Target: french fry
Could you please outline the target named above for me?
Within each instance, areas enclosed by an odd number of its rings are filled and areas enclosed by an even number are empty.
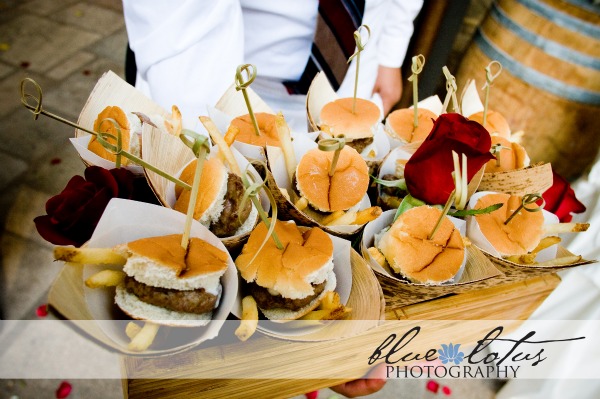
[[[172,113],[171,117],[169,121],[165,121],[165,124],[169,133],[177,137],[181,134],[182,130],[182,117],[181,113],[179,109],[176,105],[172,105]]]
[[[536,266],[542,266],[540,267],[549,266],[564,266],[576,263],[582,261],[583,258],[579,255],[570,255],[572,256],[567,256],[554,259],[542,262],[536,263]]]
[[[155,338],[159,328],[159,325],[149,322],[145,322],[144,326],[140,330],[133,338],[129,344],[128,348],[133,351],[144,351],[149,348],[152,344]]]
[[[371,256],[380,266],[385,267],[387,263],[387,261],[384,255],[375,247],[370,247],[369,246],[368,251]]]
[[[226,132],[224,138],[225,141],[228,146],[231,146],[235,140],[240,131],[240,129],[234,125],[230,125],[230,126]]]
[[[358,225],[362,225],[374,220],[382,214],[382,209],[378,206],[372,206],[372,207],[361,210],[356,213],[356,218],[352,224]]]
[[[297,209],[301,211],[307,208],[308,205],[308,201],[306,197],[301,197],[301,198],[297,200],[295,204],[294,204]]]
[[[299,320],[312,320],[314,321],[319,320],[324,320],[332,311],[332,309],[322,309],[318,310],[314,310],[309,312],[303,316],[298,319]]]
[[[225,159],[225,161],[229,166],[231,172],[241,176],[241,171],[237,162],[230,148],[225,141],[223,136],[218,129],[212,120],[208,117],[204,116],[199,116],[200,120],[209,133],[210,136],[213,141],[219,148],[220,152]]]
[[[128,337],[128,338],[132,339],[141,331],[142,327],[141,327],[137,324],[134,322],[129,322],[126,327],[125,332]]]
[[[535,263],[535,258],[538,254],[528,253],[530,254],[516,255],[510,255],[503,258],[507,260],[514,263],[527,265],[531,265]]]
[[[103,270],[93,275],[85,280],[85,285],[90,288],[96,288],[111,287],[116,286],[120,284],[124,281],[126,274],[122,271],[112,270]]]
[[[557,236],[549,236],[541,239],[540,242],[532,252],[532,253],[536,253],[536,254],[545,249],[553,245],[555,245],[561,242],[561,238]]]
[[[529,265],[535,264],[535,259],[538,253],[543,250],[553,245],[558,244],[561,240],[561,238],[556,236],[549,236],[541,239],[539,244],[528,254],[517,255],[513,255],[505,257],[505,259],[515,263]]]
[[[281,193],[287,200],[291,201],[291,198],[287,190],[288,189],[282,188],[280,188]]]
[[[357,211],[347,211],[339,217],[325,224],[328,226],[345,225],[349,225],[353,224],[353,223],[356,218]]]
[[[258,323],[258,311],[256,302],[252,296],[248,295],[242,299],[242,315],[241,319],[240,326],[236,329],[235,334],[241,341],[245,341],[253,335],[257,327]]]
[[[293,149],[289,126],[287,124],[282,113],[280,111],[276,117],[276,124],[278,135],[280,140],[281,146],[283,153],[289,180],[292,181],[294,176],[297,164],[295,154]]]
[[[543,228],[544,234],[548,235],[552,235],[564,233],[574,233],[587,231],[589,227],[589,223],[556,223],[554,224],[544,225]]]
[[[328,291],[324,296],[321,301],[318,307],[318,309],[334,309],[341,305],[339,294],[335,291]]]
[[[345,214],[345,212],[341,210],[337,210],[339,211],[335,211],[325,217],[321,220],[321,224],[326,225],[327,225],[335,220],[339,218]]]
[[[126,258],[116,253],[111,248],[77,248],[69,246],[56,246],[54,249],[54,259],[66,262],[84,264],[107,264],[124,265],[126,262]]]

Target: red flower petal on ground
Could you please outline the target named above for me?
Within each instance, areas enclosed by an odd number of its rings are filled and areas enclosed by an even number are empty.
[[[445,386],[442,389],[442,391],[445,395],[450,396],[452,392],[450,388],[451,387]]]
[[[313,391],[305,394],[305,397],[308,399],[317,399],[318,397],[318,389],[317,391]]]
[[[46,317],[48,314],[48,305],[46,304],[42,304],[44,305],[40,305],[36,310],[36,315],[41,318]]]
[[[439,204],[445,204],[450,194],[454,189],[454,181],[452,177],[454,166],[452,151],[457,152],[460,158],[464,153],[467,158],[467,176],[469,181],[489,160],[494,158],[490,152],[491,146],[491,137],[485,128],[475,121],[471,121],[456,113],[446,113],[438,117],[430,134],[408,161],[405,167],[404,175],[408,190],[412,196],[432,205]]]
[[[426,389],[429,391],[434,393],[436,395],[439,389],[439,385],[436,381],[432,380],[429,380],[426,385]]]
[[[62,381],[60,385],[56,391],[56,398],[58,399],[62,399],[67,398],[70,394],[72,390],[72,386],[69,382],[65,381]]]
[[[558,174],[553,171],[553,185],[541,195],[545,201],[544,209],[557,215],[561,223],[567,223],[571,221],[574,213],[580,213],[585,212],[586,208],[576,197],[574,190],[571,187],[568,181]]]

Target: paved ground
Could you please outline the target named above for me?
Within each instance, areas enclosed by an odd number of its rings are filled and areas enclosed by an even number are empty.
[[[43,88],[45,108],[75,121],[97,79],[108,69],[122,76],[126,37],[120,0],[79,1],[75,0],[0,0],[0,205],[2,272],[0,276],[0,320],[37,320],[36,309],[47,301],[48,290],[61,265],[52,262],[52,246],[39,237],[32,221],[34,217],[45,213],[44,206],[47,199],[61,191],[72,176],[83,172],[84,167],[68,140],[73,134],[73,129],[44,117],[36,121],[20,104],[18,87],[21,79],[26,76],[34,78]],[[0,331],[0,368],[30,367],[37,370],[47,364],[48,369],[75,368],[79,369],[92,368],[106,370],[107,379],[84,379],[71,381],[73,398],[121,398],[122,393],[116,356],[80,336],[64,324],[40,327],[36,322],[36,328],[44,328],[45,339],[41,343],[37,335],[6,328]],[[16,379],[0,380],[0,398],[52,398],[61,379]],[[392,381],[373,398],[428,398],[424,381]],[[454,398],[491,398],[494,394],[494,384],[474,381],[450,381]],[[90,360],[84,364],[69,364],[69,354],[82,354]],[[328,398],[332,392],[322,390],[320,398]]]

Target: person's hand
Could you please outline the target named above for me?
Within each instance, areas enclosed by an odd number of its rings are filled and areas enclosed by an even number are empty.
[[[335,386],[329,388],[333,391],[349,398],[370,395],[382,389],[386,382],[386,363],[381,363],[369,371],[369,372],[364,378],[351,381]]]
[[[384,111],[384,115],[387,115],[395,104],[400,100],[402,93],[402,77],[400,68],[386,67],[380,65],[378,68],[378,72],[375,84],[373,90],[373,94],[378,93],[382,99]]]

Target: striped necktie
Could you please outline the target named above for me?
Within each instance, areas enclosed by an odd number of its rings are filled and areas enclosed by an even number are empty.
[[[356,45],[353,33],[361,25],[364,12],[365,0],[319,0],[318,14],[315,34],[309,59],[300,80],[282,82],[290,94],[306,94],[315,75],[320,71],[324,72],[333,88],[337,90],[343,80],[348,68],[348,58],[354,53]]]

